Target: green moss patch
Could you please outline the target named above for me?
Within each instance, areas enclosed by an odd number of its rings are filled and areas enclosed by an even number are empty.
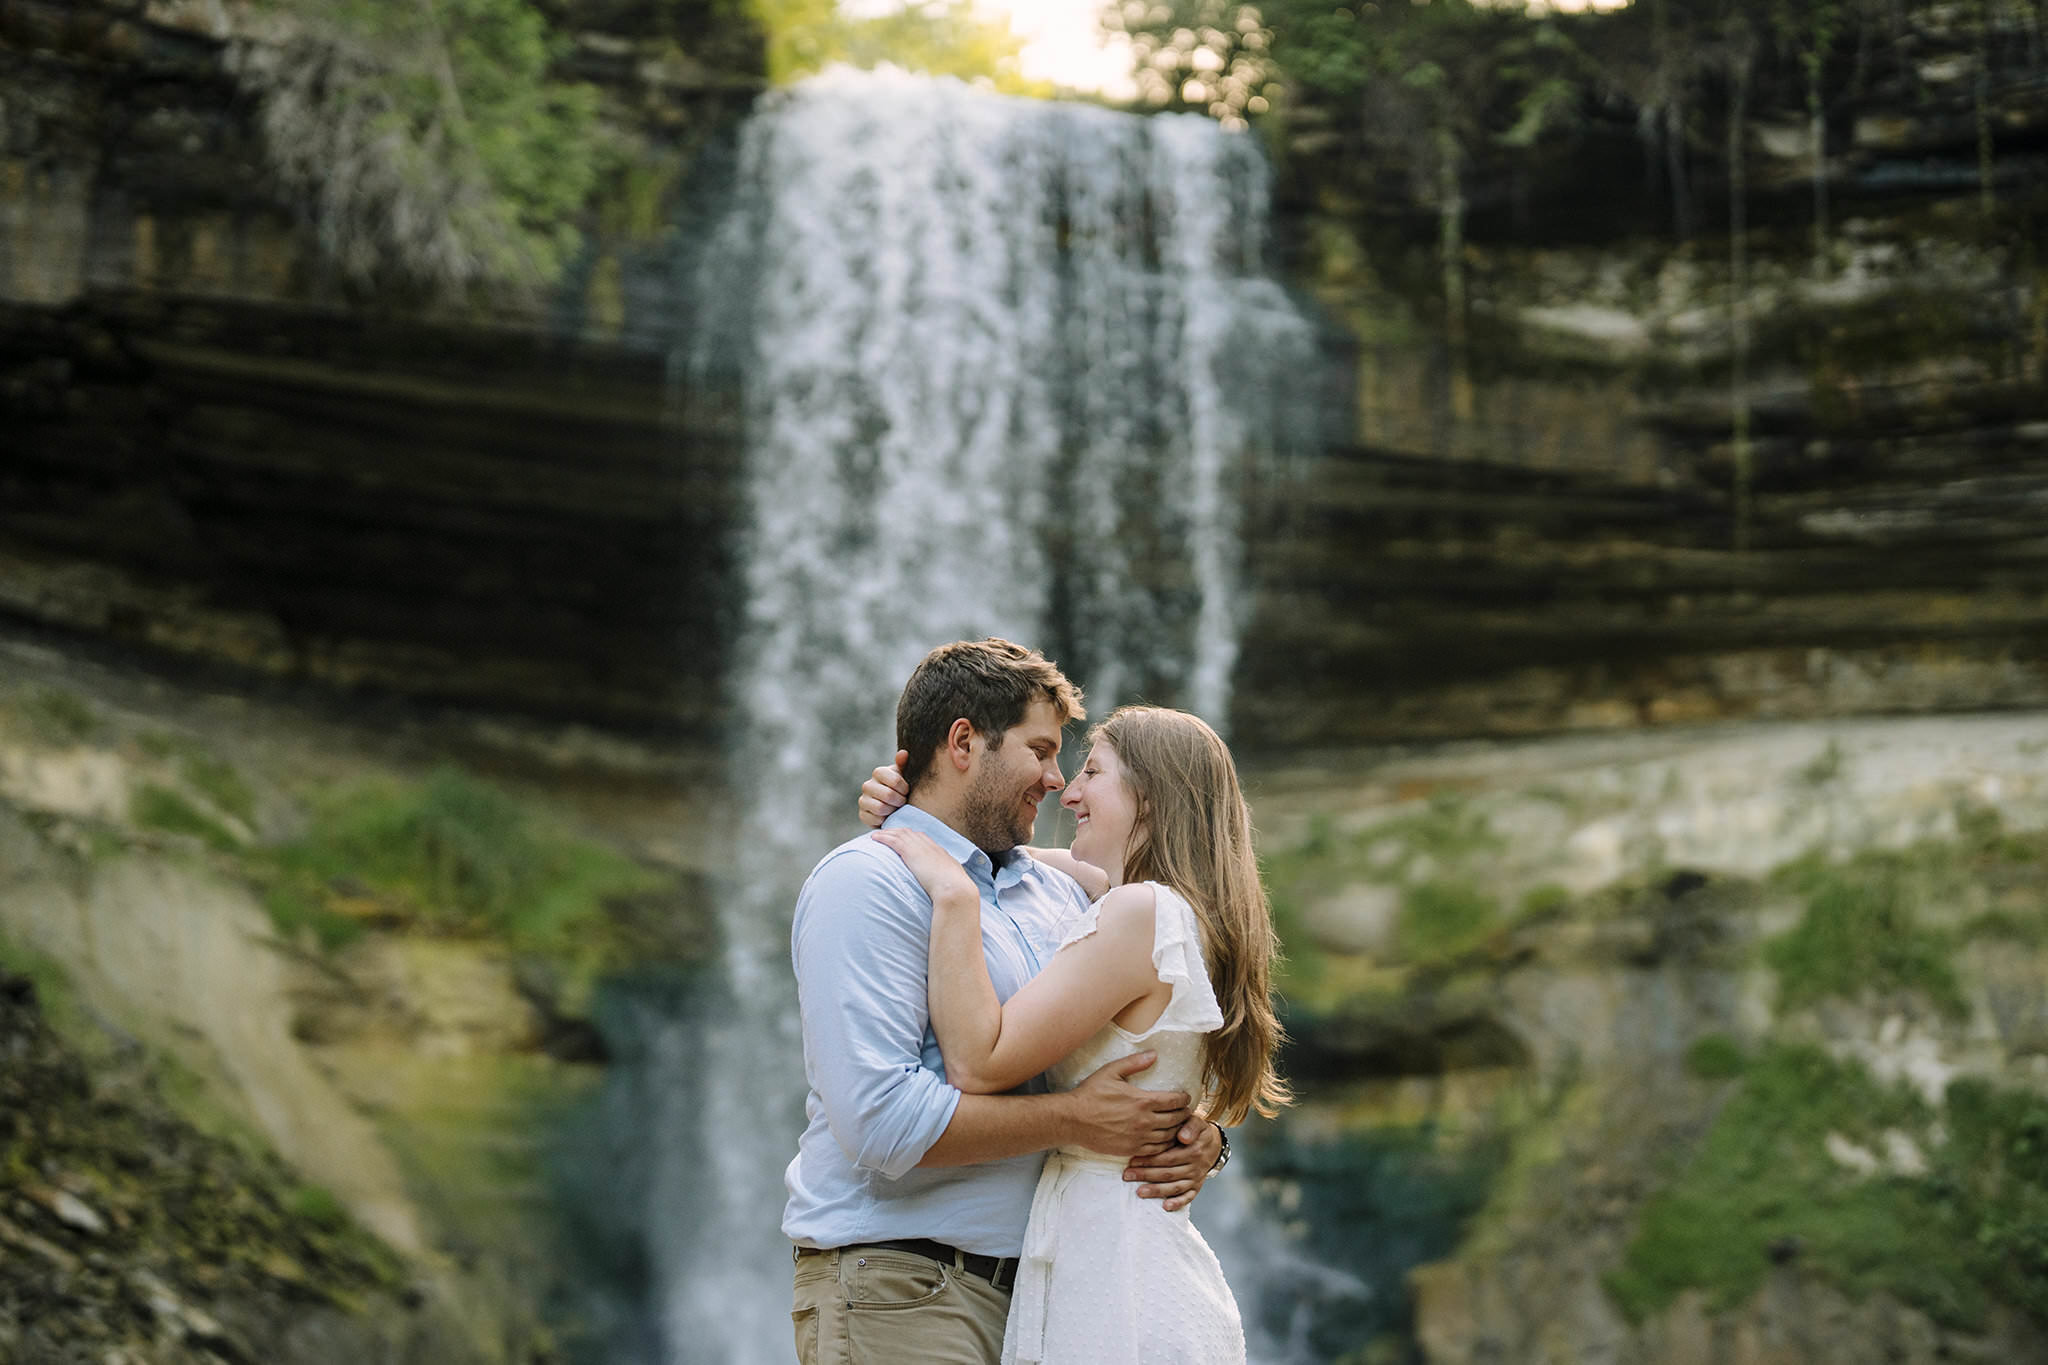
[[[1952,936],[1918,926],[1901,887],[1884,879],[1828,878],[1814,889],[1799,926],[1765,946],[1766,958],[1778,974],[1782,1005],[1790,1010],[1827,997],[1856,998],[1867,991],[1912,991],[1924,996],[1953,1018],[1968,1013],[1951,960]]]
[[[2048,1100],[1970,1082],[1956,1082],[1941,1114],[1908,1087],[1880,1085],[1862,1068],[1806,1046],[1771,1045],[1754,1059],[1687,1166],[1644,1208],[1637,1232],[1607,1287],[1635,1321],[1661,1310],[1687,1289],[1702,1289],[1715,1310],[1739,1305],[1760,1286],[1774,1261],[1796,1262],[1857,1295],[1883,1291],[1947,1324],[1967,1329],[1980,1326],[1990,1298],[2003,1299],[2048,1318]],[[1928,1167],[1925,1175],[1903,1174],[1881,1161],[1902,1140],[1912,1143]],[[1830,1137],[1871,1154],[1876,1170],[1861,1173],[1829,1154]]]
[[[1783,1005],[1789,1009],[1830,997],[1855,998],[1871,992],[1915,992],[1954,1018],[1968,1010],[1955,962],[1956,949],[1970,939],[1987,938],[2038,944],[2048,940],[2048,831],[2007,831],[1995,810],[1966,806],[1957,811],[1957,838],[1931,840],[1899,850],[1872,850],[1839,864],[1814,855],[1781,867],[1772,880],[1802,896],[1808,908],[1796,928],[1765,945],[1765,958],[1777,973]]]
[[[1685,1059],[1687,1070],[1701,1079],[1714,1080],[1728,1079],[1743,1073],[1748,1064],[1748,1058],[1738,1042],[1724,1034],[1709,1034],[1699,1038],[1688,1048]]]
[[[46,739],[65,744],[86,742],[99,734],[102,723],[100,716],[88,702],[74,694],[57,688],[44,687],[33,691],[22,703],[20,709],[33,731]]]
[[[522,950],[576,958],[592,945],[583,930],[602,917],[606,901],[651,890],[661,879],[624,856],[563,830],[499,789],[453,770],[442,770],[423,783],[365,783],[339,792],[317,806],[311,826],[299,839],[265,852],[255,868],[273,919],[289,934],[306,927],[327,947],[345,942],[373,922],[444,933],[496,937]]]
[[[156,784],[145,784],[136,792],[130,808],[131,819],[142,827],[176,835],[197,838],[210,847],[223,852],[231,852],[239,847],[239,841],[220,821],[203,811],[178,791]]]
[[[1396,941],[1404,957],[1414,964],[1444,962],[1474,948],[1491,933],[1499,917],[1498,901],[1467,883],[1439,878],[1412,887],[1405,892],[1396,929]]]
[[[235,765],[217,756],[193,739],[159,730],[149,730],[136,736],[136,744],[145,754],[167,765],[174,765],[180,780],[219,811],[253,826],[256,816],[256,801],[254,792]]]
[[[1396,938],[1404,951],[1434,961],[1469,946],[1498,915],[1499,905],[1476,889],[1484,867],[1505,845],[1483,814],[1455,793],[1439,793],[1421,807],[1353,832],[1337,833],[1325,817],[1312,821],[1308,838],[1296,847],[1263,855],[1262,869],[1288,959],[1277,976],[1281,988],[1312,986],[1329,965],[1305,933],[1305,909],[1316,900],[1362,882],[1408,886]]]

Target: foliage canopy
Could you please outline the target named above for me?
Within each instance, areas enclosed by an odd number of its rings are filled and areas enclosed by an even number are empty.
[[[528,0],[428,0],[401,6],[366,0],[270,0],[272,23],[234,48],[236,74],[261,100],[261,121],[276,171],[301,201],[328,254],[352,280],[366,281],[397,274],[452,291],[504,280],[532,286],[553,279],[580,241],[573,220],[604,172],[606,153],[595,88],[552,75],[563,42]]]
[[[787,83],[839,63],[868,69],[885,63],[908,70],[981,82],[1006,93],[1049,95],[1053,91],[1023,78],[1017,59],[1023,43],[1002,17],[983,14],[972,0],[918,0],[876,13],[848,13],[834,0],[750,0],[767,38],[768,75],[775,84]]]

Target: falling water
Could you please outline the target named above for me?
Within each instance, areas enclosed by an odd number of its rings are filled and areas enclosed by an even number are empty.
[[[789,1253],[778,1232],[783,1171],[801,1127],[801,1056],[786,938],[795,888],[816,857],[851,832],[854,783],[892,749],[894,696],[919,657],[942,641],[997,634],[1041,645],[1087,688],[1096,709],[1141,695],[1226,720],[1242,598],[1239,518],[1261,467],[1307,437],[1315,356],[1308,327],[1262,268],[1267,174],[1255,143],[1194,116],[1143,119],[1086,106],[1019,101],[902,73],[833,73],[767,99],[743,132],[732,207],[697,261],[697,315],[705,323],[686,366],[696,388],[741,395],[749,518],[740,573],[733,788],[748,811],[723,920],[728,991],[716,1023],[673,1018],[667,1041],[639,1049],[647,1067],[682,1053],[695,1071],[668,1089],[702,1098],[686,1117],[648,1113],[647,1272],[654,1340],[633,1355],[657,1363],[786,1361]]]

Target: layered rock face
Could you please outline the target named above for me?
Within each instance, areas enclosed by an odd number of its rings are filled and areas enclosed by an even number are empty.
[[[0,1177],[0,1357],[10,1361],[193,1360],[553,1361],[578,1340],[576,1314],[550,1314],[570,1286],[621,1254],[606,1224],[615,1163],[594,1108],[606,1074],[598,985],[638,973],[682,978],[715,942],[707,880],[721,839],[714,803],[678,803],[671,784],[633,784],[615,763],[583,812],[560,826],[579,783],[543,757],[513,792],[453,774],[446,735],[328,727],[307,713],[191,693],[13,644],[0,648],[0,1136],[13,1164]],[[451,906],[452,886],[520,882],[551,906],[524,931],[488,926]],[[391,867],[390,850],[422,842],[467,867],[437,880]],[[10,971],[36,978],[60,1036],[43,1038]],[[439,816],[417,803],[428,755],[439,755]],[[295,913],[278,896],[292,858],[309,871]],[[66,1191],[96,1212],[66,1221],[50,1207]],[[337,838],[352,851],[281,855]],[[605,1153],[580,1165],[578,1143]]]
[[[2020,1226],[2038,1218],[2048,1181],[2031,1136],[2048,1117],[2048,917],[2039,892],[2048,733],[2038,715],[1757,726],[1482,747],[1380,762],[1367,775],[1276,771],[1259,783],[1268,870],[1290,958],[1282,985],[1294,1040],[1287,1063],[1304,1095],[1264,1171],[1278,1209],[1349,1200],[1362,1208],[1348,1234],[1311,1212],[1305,1233],[1381,1269],[1350,1337],[1331,1310],[1315,1308],[1333,1358],[1529,1362],[1691,1365],[2048,1358],[2042,1266]],[[1328,1169],[1350,1164],[1366,1196],[1331,1183]],[[1355,1154],[1401,1150],[1392,1177]],[[1451,1202],[1443,1233],[1414,1210]]]
[[[1250,554],[1257,591],[1237,676],[1239,738],[1269,751],[1389,738],[2036,703],[2048,697],[2040,523],[2048,458],[2040,281],[2020,242],[1974,228],[1974,188],[1879,174],[1901,156],[1974,155],[1974,143],[1916,117],[1906,92],[1876,90],[1838,160],[1832,253],[1817,273],[1800,219],[1804,176],[1767,110],[1758,111],[1752,263],[1738,292],[1717,242],[1663,236],[1619,188],[1611,221],[1541,211],[1559,198],[1597,200],[1597,185],[1538,186],[1535,227],[1478,213],[1469,250],[1471,354],[1454,365],[1426,290],[1433,272],[1396,205],[1288,204],[1288,253],[1329,318],[1329,454],[1269,479]],[[211,8],[6,0],[0,26],[10,94],[0,208],[10,226],[0,274],[0,397],[11,432],[0,474],[0,609],[13,623],[236,672],[702,741],[718,733],[735,553],[737,438],[730,395],[679,390],[673,356],[695,329],[677,280],[692,217],[713,205],[717,140],[755,90],[733,26],[698,23],[710,47],[684,48],[635,6],[565,9],[573,72],[600,83],[611,125],[633,140],[639,217],[594,206],[586,250],[547,300],[440,302],[365,293],[341,279],[281,187]],[[1753,497],[1738,537],[1731,437],[1735,306],[1751,318],[1741,405],[1751,413]],[[2003,119],[1996,174],[2020,186],[2039,112],[2019,95]]]
[[[0,264],[0,397],[10,430],[0,480],[0,610],[15,622],[265,678],[567,718],[653,733],[705,735],[717,713],[733,445],[708,399],[685,424],[664,367],[682,331],[669,284],[677,246],[665,220],[597,233],[556,297],[384,302],[338,274],[273,178],[251,98],[230,73],[233,30],[221,6],[10,3],[0,13],[0,53],[9,91],[0,191],[8,248]],[[608,126],[630,143],[625,192],[655,194],[662,215],[699,150],[754,94],[744,27],[673,7],[657,18],[690,32],[704,66],[685,59],[669,33],[634,7],[583,6],[571,16],[570,74],[604,82]]]
[[[285,1169],[191,1128],[162,1102],[138,1056],[90,1065],[49,1030],[31,979],[0,969],[0,1094],[7,1102],[0,1128],[13,1161],[34,1173],[27,1182],[11,1182],[0,1222],[0,1348],[12,1362],[152,1359],[178,1365],[265,1358],[301,1365],[367,1356],[398,1361],[467,1361],[481,1358],[452,1321],[408,1293],[396,1263],[348,1223],[330,1197],[308,1196]]]

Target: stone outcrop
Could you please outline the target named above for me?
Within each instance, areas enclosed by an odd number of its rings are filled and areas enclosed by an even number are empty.
[[[10,621],[238,675],[593,722],[642,733],[703,737],[717,728],[734,451],[713,404],[684,423],[665,366],[688,328],[672,296],[684,182],[758,89],[758,36],[716,6],[571,6],[560,19],[573,36],[565,75],[598,82],[623,169],[591,210],[585,250],[551,299],[368,299],[329,266],[290,198],[265,173],[267,150],[228,59],[240,6],[10,1],[0,8],[0,66],[8,91],[0,148],[0,404],[9,432],[0,468],[0,612]]]
[[[1760,1287],[1720,1303],[1704,1288],[1633,1316],[1616,1285],[1653,1201],[1689,1168],[1741,1083],[1697,1063],[1702,1038],[1759,1057],[1774,1046],[1810,1046],[1939,1107],[1952,1081],[1971,1077],[2020,1095],[2048,1095],[2048,906],[2034,891],[2048,817],[2048,725],[2032,715],[1776,725],[1484,746],[1384,758],[1352,773],[1283,768],[1253,778],[1269,872],[1290,957],[1283,988],[1302,1108],[1280,1127],[1332,1160],[1381,1134],[1425,1134],[1400,1180],[1360,1239],[1407,1232],[1401,1218],[1461,1159],[1485,1166],[1486,1197],[1450,1238],[1456,1251],[1388,1270],[1374,1292],[1409,1296],[1414,1339],[1430,1364],[1750,1365],[1755,1362],[2048,1358],[2048,1323],[2010,1303],[1944,1320],[1890,1290],[1855,1284],[1797,1237],[1731,1243],[1725,1255],[1753,1268]],[[1794,867],[1838,867],[1856,857],[1892,857],[1872,874],[1909,906],[1910,918],[1881,931],[1895,940],[1926,933],[1958,983],[1950,1001],[1878,980],[1846,997],[1806,998],[1783,975],[1780,943],[1813,913]],[[1805,1137],[1813,1161],[1870,1178],[1925,1178],[1947,1138],[1938,1120],[1926,1132]],[[1266,1192],[1280,1209],[1318,1162],[1292,1158]]]
[[[743,31],[689,7],[563,5],[568,71],[601,86],[608,125],[633,147],[626,183],[592,209],[584,251],[548,299],[515,305],[352,294],[265,171],[265,149],[224,57],[234,6],[8,1],[0,9],[0,60],[10,91],[0,163],[0,410],[10,429],[0,472],[0,618],[22,628],[241,677],[593,724],[690,745],[720,735],[739,524],[731,395],[678,390],[671,358],[695,331],[675,282],[694,227],[714,203],[720,140],[757,90]],[[1625,205],[1626,238],[1552,210],[1594,192],[1576,181],[1533,190],[1541,249],[1481,202],[1468,255],[1474,385],[1458,400],[1426,270],[1403,270],[1425,214],[1402,204],[1285,201],[1280,236],[1326,317],[1333,400],[1329,452],[1272,478],[1252,523],[1253,606],[1237,678],[1239,739],[1270,752],[1385,739],[2041,703],[2048,695],[2039,519],[2048,478],[2042,287],[2017,243],[1975,233],[1970,185],[1944,199],[1847,178],[1837,194],[1834,253],[1817,277],[1797,218],[1800,177],[1761,175],[1745,307],[1754,335],[1744,399],[1753,416],[1754,499],[1737,554],[1729,376],[1734,291],[1714,240],[1673,241]],[[1913,117],[1904,93],[1878,90],[1864,118]]]
[[[613,776],[589,797],[653,872],[644,890],[606,903],[602,920],[551,952],[458,924],[425,925],[346,873],[330,873],[319,889],[357,929],[344,942],[324,947],[309,927],[293,931],[264,903],[275,872],[264,853],[320,821],[323,801],[353,784],[416,782],[415,762],[448,760],[448,737],[381,737],[229,697],[206,701],[12,645],[0,653],[0,964],[31,968],[62,997],[67,1039],[120,1054],[123,1085],[162,1088],[174,1103],[147,1121],[172,1133],[195,1121],[232,1139],[192,1158],[209,1180],[276,1184],[345,1223],[378,1270],[365,1290],[348,1263],[300,1265],[278,1285],[256,1277],[257,1295],[217,1356],[337,1365],[372,1350],[393,1361],[551,1360],[560,1339],[540,1308],[577,1269],[553,1258],[568,1210],[556,1198],[552,1143],[602,1083],[606,1044],[593,1018],[595,975],[682,968],[713,942],[703,887],[717,820],[677,802],[667,786],[635,788],[613,757]],[[29,1259],[0,1258],[21,1274],[0,1289],[0,1359],[75,1361],[28,1327],[78,1264],[81,1249],[9,1211],[28,1166],[0,1174],[0,1243],[19,1224]],[[220,1234],[257,1240],[227,1249],[169,1241],[105,1266],[107,1294],[161,1281],[166,1301],[230,1321],[243,1257],[261,1262],[269,1243],[241,1224]],[[90,1290],[65,1300],[86,1314],[64,1329],[78,1342],[139,1343],[133,1360],[210,1360],[174,1350],[183,1309],[112,1312]],[[153,1192],[126,1185],[121,1150],[70,1157],[34,1188],[119,1191],[136,1219],[159,1218]],[[527,788],[541,772],[567,794],[590,755],[530,748]],[[23,1123],[69,1125],[55,1097],[38,1092],[21,1100]],[[263,1168],[225,1165],[231,1152],[266,1153]],[[393,1294],[429,1307],[399,1313],[384,1302]],[[77,1102],[98,1115],[99,1077]],[[186,1135],[166,1149],[168,1161],[200,1139]],[[271,1298],[300,1303],[303,1327]]]
[[[133,1045],[90,1064],[51,1032],[32,980],[0,968],[0,1134],[11,1164],[0,1191],[0,1355],[25,1365],[86,1360],[198,1365],[264,1359],[291,1365],[325,1365],[370,1357],[397,1362],[461,1362],[484,1359],[451,1316],[405,1279],[400,1266],[332,1203],[275,1162],[192,1128],[158,1096],[154,1076]]]

